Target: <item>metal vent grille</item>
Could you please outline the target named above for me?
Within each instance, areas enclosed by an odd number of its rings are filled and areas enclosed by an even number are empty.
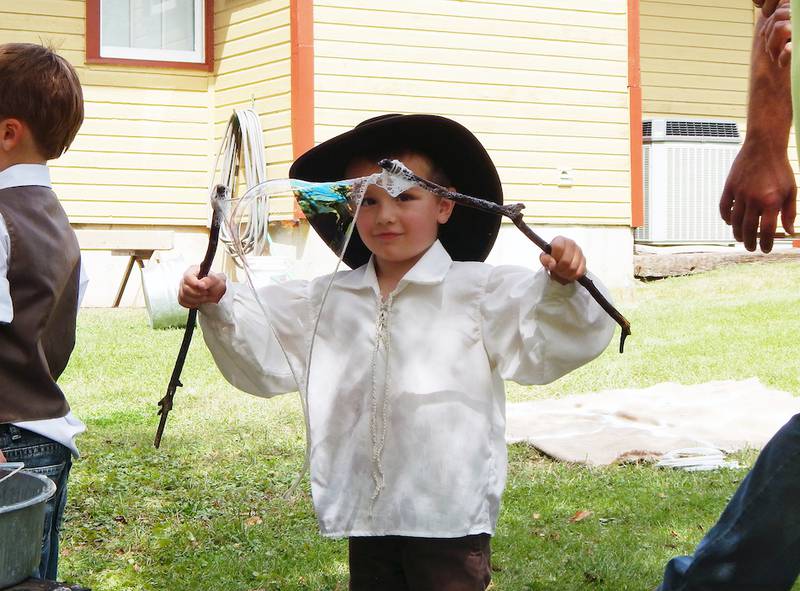
[[[666,121],[666,135],[669,137],[693,137],[716,138],[740,138],[736,122],[706,121]]]
[[[684,240],[733,242],[732,228],[720,219],[718,204],[729,168],[738,151],[738,146],[723,144],[718,146],[694,145],[667,148],[667,171],[673,178],[666,188],[666,239],[678,241]]]
[[[634,231],[636,241],[655,243],[708,242],[733,242],[732,230],[719,218],[718,203],[730,167],[740,148],[738,128],[735,122],[721,121],[673,121],[660,119],[643,122],[643,132],[648,130],[653,134],[643,143],[644,225]],[[701,133],[709,135],[687,135]]]
[[[652,146],[645,144],[643,147],[643,195],[644,205],[643,210],[644,220],[644,225],[635,229],[634,236],[635,240],[645,241],[649,241],[651,233],[650,214],[650,198],[651,168],[650,157]]]
[[[652,121],[644,121],[642,125],[642,131],[643,137],[648,138],[652,137]]]

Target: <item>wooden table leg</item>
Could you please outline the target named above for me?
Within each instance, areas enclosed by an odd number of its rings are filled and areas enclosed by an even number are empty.
[[[126,285],[131,273],[134,263],[138,258],[136,255],[131,255],[129,259],[123,278],[119,286],[113,305],[114,308],[119,307],[120,302],[122,298]],[[140,261],[140,265],[142,264]]]

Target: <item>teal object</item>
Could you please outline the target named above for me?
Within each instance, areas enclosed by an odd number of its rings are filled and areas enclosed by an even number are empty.
[[[292,190],[303,213],[309,218],[324,214],[333,214],[339,217],[351,216],[355,206],[353,195],[353,184],[346,182],[314,183],[292,179],[291,184]]]
[[[339,238],[336,243],[328,245],[337,253],[341,252],[342,242],[354,218],[354,213],[358,204],[358,197],[355,190],[356,182],[343,181],[324,183],[315,183],[291,179],[291,188],[301,210],[309,221],[324,217],[330,216],[328,223],[335,224],[336,228],[335,236]]]

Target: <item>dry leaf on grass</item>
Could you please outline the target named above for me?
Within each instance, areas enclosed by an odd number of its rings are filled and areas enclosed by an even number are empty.
[[[587,510],[578,510],[569,520],[570,523],[576,523],[584,520],[589,517],[593,515],[593,511]]]
[[[263,523],[263,521],[261,517],[256,515],[257,516],[252,516],[245,520],[245,526],[250,527],[248,526],[259,525]]]

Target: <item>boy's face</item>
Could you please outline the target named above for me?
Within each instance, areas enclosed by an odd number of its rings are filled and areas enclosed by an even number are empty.
[[[363,242],[375,256],[378,267],[399,266],[405,271],[411,268],[437,239],[439,224],[445,223],[449,218],[454,205],[452,201],[440,198],[421,188],[414,187],[394,198],[379,187],[370,186],[365,194],[356,223],[356,227]],[[403,163],[418,176],[430,179],[431,169],[429,161],[422,156],[410,154],[402,157]],[[347,167],[347,178],[356,178],[382,171],[375,163],[365,160],[355,160]]]

